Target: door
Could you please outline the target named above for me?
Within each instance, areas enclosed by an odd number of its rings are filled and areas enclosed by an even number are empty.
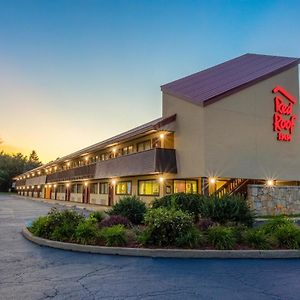
[[[83,198],[83,203],[89,203],[90,193],[89,187],[87,186],[84,187]]]
[[[70,188],[68,187],[66,187],[65,194],[65,201],[70,201]]]
[[[111,206],[113,205],[114,195],[114,185],[110,184],[109,184],[108,199],[108,205]]]

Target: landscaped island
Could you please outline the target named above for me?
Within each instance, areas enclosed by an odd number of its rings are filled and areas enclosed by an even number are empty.
[[[247,205],[245,200],[235,196],[227,196],[220,199],[213,196],[205,196],[197,194],[189,194],[179,193],[156,199],[149,208],[137,197],[124,197],[107,212],[94,212],[86,217],[82,214],[73,210],[62,210],[52,209],[46,216],[42,216],[35,220],[28,229],[35,236],[57,241],[89,245],[133,247],[140,248],[167,248],[212,249],[224,250],[229,249],[300,249],[300,228],[291,220],[284,216],[278,216],[270,219],[262,225],[253,227],[255,215]]]

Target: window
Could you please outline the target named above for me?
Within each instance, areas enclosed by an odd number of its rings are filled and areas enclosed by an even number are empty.
[[[197,181],[195,180],[174,180],[174,193],[181,193],[179,192],[188,193],[197,193]]]
[[[120,182],[116,184],[116,194],[119,195],[127,195],[131,194],[131,182],[129,181],[127,182]]]
[[[158,137],[156,137],[152,139],[152,148],[160,148],[161,146],[161,139]]]
[[[159,194],[159,182],[158,184],[157,180],[144,180],[138,182],[138,187],[139,195],[149,195],[158,196]]]
[[[83,191],[83,185],[81,184],[77,184],[77,193],[82,193]]]
[[[133,145],[129,145],[131,146],[127,146],[123,148],[122,149],[122,155],[127,155],[133,153]]]
[[[90,186],[90,193],[93,194],[98,194],[98,183],[92,183]]]
[[[100,194],[108,194],[108,183],[100,183]]]
[[[63,185],[58,185],[57,189],[57,193],[64,193],[65,191],[65,186]]]
[[[74,183],[71,187],[71,193],[77,193],[77,185],[75,184]]]
[[[151,149],[151,142],[152,141],[148,140],[137,144],[137,151],[139,152],[149,150]]]

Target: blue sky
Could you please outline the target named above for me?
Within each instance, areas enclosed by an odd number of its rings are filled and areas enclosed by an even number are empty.
[[[94,143],[153,119],[161,116],[161,100],[160,85],[248,52],[300,57],[299,17],[300,1],[177,1],[173,0],[165,1],[99,1],[54,0],[48,1],[4,1],[0,1],[0,135],[4,142],[1,147],[7,151],[21,151],[27,153],[34,148],[45,162]]]

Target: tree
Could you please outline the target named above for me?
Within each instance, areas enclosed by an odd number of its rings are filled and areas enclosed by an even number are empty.
[[[35,151],[32,151],[28,159],[27,157],[20,153],[15,154],[11,155],[7,154],[2,151],[0,154],[0,191],[7,191],[11,188],[12,184],[12,178],[20,174],[30,170],[37,167],[41,165],[41,163]]]
[[[41,163],[37,154],[35,150],[31,150],[33,151],[30,153],[28,161],[25,167],[25,171],[28,171],[37,167],[41,165]]]

